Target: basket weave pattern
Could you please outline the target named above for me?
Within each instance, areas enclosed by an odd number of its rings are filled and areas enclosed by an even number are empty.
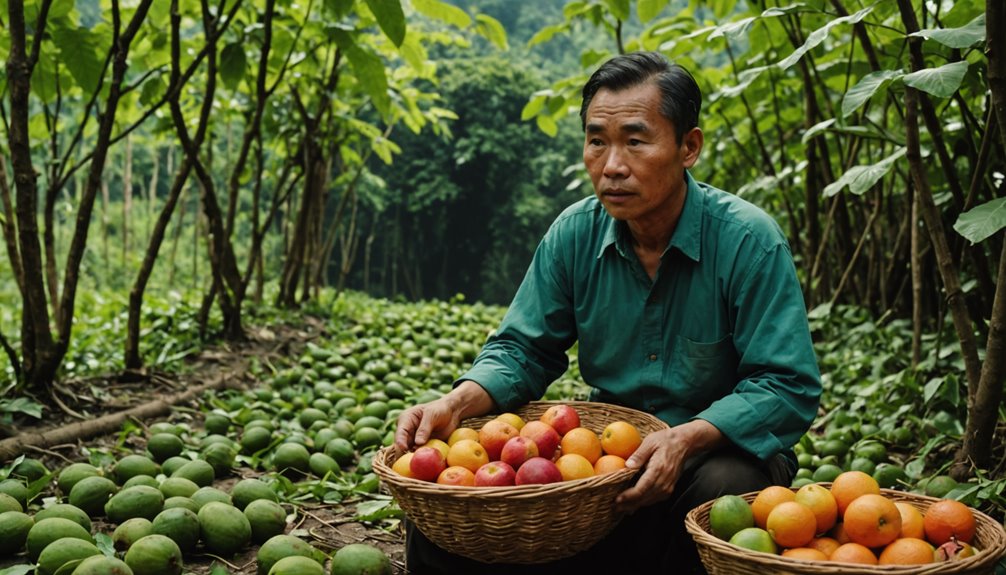
[[[746,550],[719,539],[710,533],[709,511],[714,501],[710,501],[690,511],[686,518],[686,528],[695,541],[702,561],[710,575],[749,575],[755,573],[766,575],[885,575],[993,575],[997,561],[1006,553],[1006,532],[1001,524],[985,514],[975,511],[977,530],[973,543],[981,552],[967,559],[914,566],[868,566],[839,563],[813,562]],[[886,489],[882,489],[881,493],[893,501],[905,501],[923,512],[938,498]],[[750,503],[758,493],[752,492],[742,496]]]
[[[471,487],[447,486],[404,477],[391,470],[397,455],[393,446],[382,449],[373,459],[374,470],[408,517],[425,536],[440,547],[452,553],[487,563],[542,563],[564,558],[587,549],[606,535],[620,520],[613,507],[614,498],[630,484],[636,472],[626,469],[603,475],[551,484],[504,487]],[[624,407],[594,402],[541,402],[528,403],[515,412],[527,421],[536,420],[551,406],[560,403],[574,407],[579,414],[582,426],[600,433],[608,423],[621,419],[633,424],[643,436],[669,427],[654,416]],[[460,425],[478,429],[495,415],[464,420]]]

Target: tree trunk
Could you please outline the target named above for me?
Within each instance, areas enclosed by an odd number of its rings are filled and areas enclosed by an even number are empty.
[[[122,260],[123,272],[128,268],[128,257],[130,249],[130,233],[132,202],[132,165],[133,161],[132,138],[127,136],[125,142],[123,176],[123,209],[122,232]]]

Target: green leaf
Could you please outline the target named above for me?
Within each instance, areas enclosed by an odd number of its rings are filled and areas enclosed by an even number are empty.
[[[219,563],[215,562],[211,565],[210,575],[230,575],[230,571],[223,565]]]
[[[610,12],[620,21],[627,21],[630,17],[630,0],[604,0],[604,2],[607,6]]]
[[[0,400],[0,412],[11,413],[22,413],[37,419],[42,418],[42,405],[25,397],[19,397],[12,400]]]
[[[388,83],[384,64],[380,57],[373,52],[358,45],[353,45],[346,50],[346,54],[353,69],[360,85],[373,102],[375,107],[383,117],[388,117],[390,113],[390,98],[388,94]]]
[[[355,0],[325,0],[324,4],[324,8],[328,15],[328,16],[337,20],[345,16],[352,10]]]
[[[233,90],[236,89],[244,78],[246,73],[247,59],[244,49],[241,43],[235,42],[225,46],[221,53],[219,70],[222,81],[229,88]]]
[[[412,6],[419,12],[427,17],[442,21],[458,28],[466,28],[471,25],[472,21],[470,16],[463,10],[455,6],[446,3],[440,0],[412,0]]]
[[[945,380],[943,377],[934,377],[925,384],[923,391],[923,398],[925,403],[928,403],[939,391]]]
[[[379,26],[388,38],[397,46],[401,46],[406,34],[406,23],[400,0],[366,0],[366,3],[377,19]]]
[[[872,11],[874,6],[868,6],[851,15],[832,20],[824,26],[812,32],[807,38],[804,44],[783,60],[776,65],[783,70],[787,69],[799,61],[805,54],[819,45],[826,39],[832,29],[843,24],[855,24],[859,22],[864,18]]]
[[[540,130],[551,137],[556,137],[558,130],[558,125],[552,117],[543,115],[538,115],[536,118],[536,122]]]
[[[16,565],[0,570],[0,575],[26,575],[35,571],[35,565]]]
[[[981,242],[1006,227],[1006,196],[980,205],[960,215],[954,225],[954,229],[973,244]]]
[[[531,47],[550,41],[556,34],[563,33],[569,30],[569,23],[566,22],[548,26],[538,31],[527,43],[527,47]]]
[[[547,96],[542,94],[535,94],[522,109],[521,116],[521,120],[526,121],[536,116],[543,108],[547,100]]]
[[[837,122],[837,118],[832,118],[820,122],[809,128],[804,134],[801,140],[801,143],[805,144],[810,140],[820,134],[827,132],[829,128]]]
[[[844,95],[842,102],[842,118],[847,117],[856,111],[879,91],[892,81],[905,75],[901,70],[880,70],[882,71],[873,72],[865,76]]]
[[[108,534],[102,533],[98,533],[94,535],[95,544],[104,555],[108,557],[115,557],[116,552],[112,538]]]
[[[934,40],[950,48],[957,49],[969,48],[986,40],[986,14],[982,13],[967,24],[961,27],[946,29],[926,29],[910,34],[910,36]]]
[[[954,94],[960,86],[968,69],[969,65],[967,61],[960,61],[935,68],[920,70],[906,75],[902,78],[906,85],[940,98],[948,98]]]
[[[851,192],[857,195],[863,194],[892,169],[896,161],[906,154],[908,148],[900,147],[895,153],[875,164],[864,166],[855,166],[846,171],[838,180],[828,185],[824,191],[825,197],[830,197],[840,192],[844,187],[848,186]]]
[[[61,26],[53,31],[51,36],[58,49],[60,60],[65,66],[79,86],[87,93],[93,93],[97,88],[104,70],[104,61],[99,55],[99,35],[84,28],[73,28]]]
[[[641,23],[645,23],[657,16],[668,4],[668,0],[639,0],[637,7],[637,13]]]
[[[507,34],[501,23],[493,17],[481,13],[476,15],[476,19],[477,23],[476,28],[479,34],[486,38],[498,48],[501,50],[508,50]]]
[[[425,68],[427,61],[427,52],[425,48],[419,40],[416,34],[407,34],[405,39],[399,47],[399,52],[403,59],[415,70],[421,72]]]

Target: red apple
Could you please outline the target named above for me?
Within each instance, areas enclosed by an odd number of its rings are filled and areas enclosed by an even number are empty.
[[[542,457],[535,457],[526,461],[516,473],[515,485],[538,484],[543,484],[559,482],[563,480],[561,473],[556,465],[549,459]]]
[[[578,412],[571,406],[564,404],[550,406],[540,417],[540,421],[546,423],[555,429],[557,433],[561,436],[570,430],[582,426]]]
[[[510,486],[515,484],[516,473],[510,465],[501,461],[492,461],[481,466],[475,474],[475,478],[474,483],[476,487],[487,487]]]
[[[439,475],[436,481],[438,484],[462,486],[474,486],[474,475],[472,471],[462,466],[451,466],[443,470]]]
[[[555,452],[561,441],[561,436],[553,427],[548,424],[541,421],[530,421],[520,430],[520,435],[528,438],[534,441],[538,448],[538,455],[547,459],[551,459]]]
[[[426,481],[435,481],[440,474],[447,466],[445,457],[441,451],[435,447],[424,446],[415,451],[409,465],[410,470],[414,478]]]
[[[522,436],[516,436],[507,441],[502,450],[500,459],[515,469],[519,469],[522,464],[529,459],[539,455],[537,444],[532,439]]]
[[[479,438],[478,442],[484,447],[489,457],[489,461],[495,461],[500,460],[502,449],[506,442],[511,438],[519,435],[517,428],[505,421],[500,419],[496,419],[486,423],[479,431]]]

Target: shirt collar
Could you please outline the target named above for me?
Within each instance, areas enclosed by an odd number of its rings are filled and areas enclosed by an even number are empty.
[[[687,257],[695,261],[700,261],[701,253],[701,236],[703,203],[704,195],[690,173],[685,171],[687,191],[685,200],[681,215],[674,233],[671,238],[667,249],[675,248]],[[601,257],[612,244],[621,256],[626,257],[627,243],[627,227],[624,223],[608,216],[608,224],[596,258]]]

